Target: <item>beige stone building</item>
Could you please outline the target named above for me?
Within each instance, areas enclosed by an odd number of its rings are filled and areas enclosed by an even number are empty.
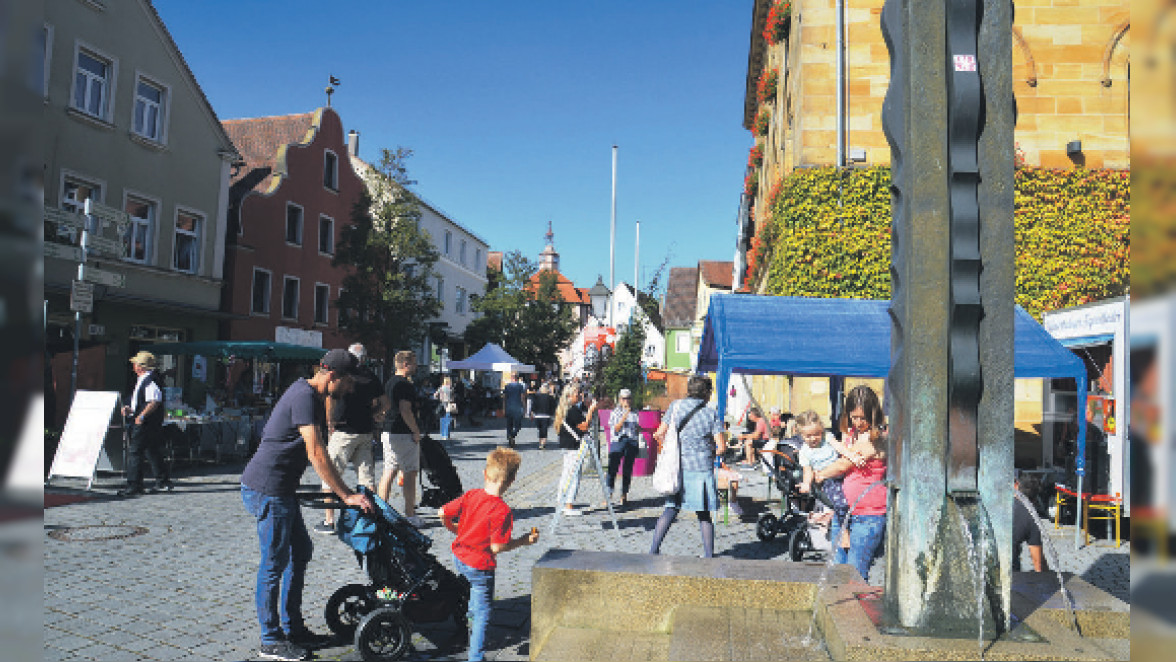
[[[745,101],[744,127],[754,130],[758,113],[766,115],[767,136],[755,138],[765,153],[754,201],[755,219],[765,218],[765,204],[773,183],[796,168],[840,164],[846,166],[889,164],[890,149],[882,130],[881,109],[889,82],[889,58],[879,23],[884,0],[793,0],[782,42],[768,43],[763,34],[774,0],[754,0]],[[1025,165],[1059,168],[1076,167],[1123,169],[1129,168],[1129,3],[1125,0],[1017,0],[1013,30],[1013,83],[1018,109],[1016,139]],[[756,88],[762,72],[778,69],[778,81],[761,104]],[[843,54],[843,76],[838,76],[838,46]],[[839,44],[838,25],[844,26]]]

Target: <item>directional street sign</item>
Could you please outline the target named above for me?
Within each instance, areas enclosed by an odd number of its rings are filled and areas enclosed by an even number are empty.
[[[122,240],[90,235],[88,238],[88,246],[90,250],[107,256],[123,258],[126,254],[125,244]]]
[[[72,284],[70,300],[70,310],[75,312],[92,313],[93,305],[93,284],[74,280]]]
[[[91,214],[100,219],[103,228],[113,224],[120,235],[125,233],[129,224],[129,214],[116,208],[111,207],[91,201]]]
[[[43,217],[45,222],[58,224],[60,226],[64,226],[79,229],[83,228],[85,219],[83,215],[75,212],[57,208],[45,207]]]
[[[81,261],[82,256],[80,247],[50,242],[43,242],[43,254],[47,257],[52,257],[66,260],[77,261]]]
[[[125,275],[90,267],[86,267],[84,275],[85,280],[91,283],[99,284],[119,288],[125,287]]]

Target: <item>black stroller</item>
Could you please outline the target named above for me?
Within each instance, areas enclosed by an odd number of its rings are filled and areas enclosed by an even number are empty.
[[[319,493],[301,495],[304,506],[341,509],[337,518],[337,535],[355,551],[357,560],[367,571],[370,584],[348,584],[338,589],[328,600],[324,619],[333,633],[344,638],[354,637],[355,646],[365,662],[389,662],[403,658],[410,650],[412,624],[441,622],[452,617],[457,628],[457,642],[467,638],[466,614],[470,591],[469,582],[442,565],[427,551],[432,542],[389,505],[365,487],[356,488],[371,497],[376,506],[377,513],[369,515],[342,503],[336,496]]]
[[[792,561],[802,561],[815,549],[812,541],[808,514],[812,512],[818,500],[832,510],[833,504],[819,488],[807,494],[800,492],[798,488],[803,480],[803,471],[798,461],[796,451],[786,444],[781,444],[774,450],[762,450],[763,459],[769,470],[769,481],[773,482],[781,493],[781,513],[779,517],[769,512],[762,513],[757,520],[756,533],[760,541],[769,542],[779,535],[787,538],[789,556]]]
[[[422,494],[419,505],[426,507],[438,508],[463,494],[462,482],[448,453],[440,441],[426,435],[421,437],[420,447],[421,473],[431,483],[427,488],[422,482]]]

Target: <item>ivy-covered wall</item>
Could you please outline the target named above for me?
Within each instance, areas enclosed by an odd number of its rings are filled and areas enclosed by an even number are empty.
[[[890,170],[885,165],[868,168],[837,171],[834,167],[799,170],[784,178],[772,192],[769,217],[759,227],[746,283],[759,285],[757,290],[776,295],[884,299],[890,297]],[[1040,320],[1042,312],[1125,294],[1129,278],[1129,175],[1125,170],[1063,170],[1023,167],[1016,170],[1015,211],[1014,215],[1017,261],[1016,302]]]

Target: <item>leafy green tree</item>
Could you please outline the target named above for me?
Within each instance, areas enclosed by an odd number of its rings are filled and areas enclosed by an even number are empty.
[[[479,348],[487,342],[497,343],[518,360],[533,365],[549,365],[558,363],[557,355],[575,335],[577,327],[572,310],[559,293],[555,273],[548,271],[540,272],[537,284],[530,279],[539,270],[538,266],[517,250],[504,255],[502,271],[490,270],[488,290],[472,304],[471,308],[482,315],[467,326],[464,339],[473,348]]]
[[[615,345],[615,351],[603,368],[603,379],[605,391],[609,397],[614,398],[623,387],[632,390],[634,409],[640,409],[644,403],[644,374],[642,366],[643,349],[646,337],[644,325],[635,317],[641,313],[634,310],[634,319],[621,334]]]
[[[379,163],[365,175],[366,191],[353,209],[350,223],[342,229],[333,264],[349,267],[337,305],[340,311],[340,326],[367,346],[371,356],[382,356],[389,365],[396,351],[417,345],[427,333],[427,322],[439,314],[441,307],[435,293],[432,269],[439,256],[428,234],[420,228],[420,202],[409,187],[416,183],[409,178],[406,162],[413,152],[401,146],[395,150],[383,149]]]

